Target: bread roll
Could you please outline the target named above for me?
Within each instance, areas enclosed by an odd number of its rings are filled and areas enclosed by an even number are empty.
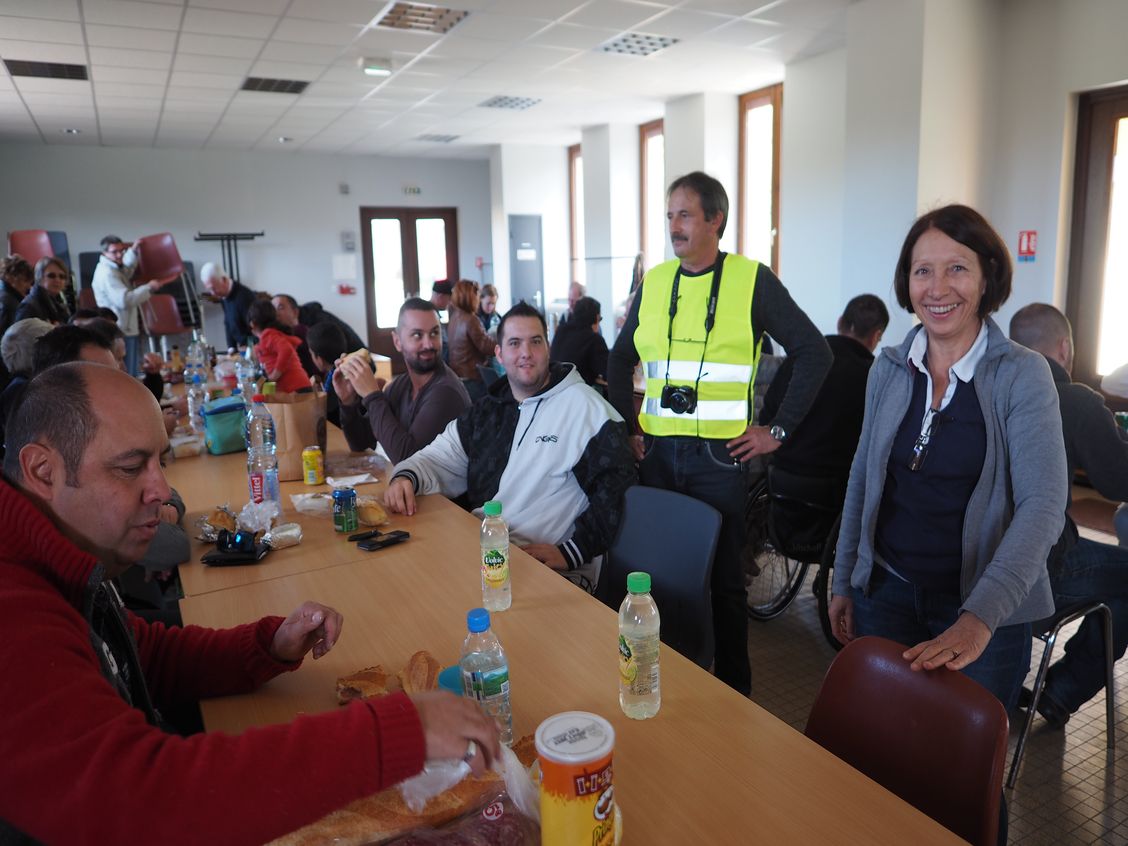
[[[404,692],[410,694],[425,692],[438,688],[437,679],[441,668],[439,663],[427,650],[421,650],[412,655],[408,663],[398,674]]]
[[[382,503],[375,497],[367,495],[357,497],[357,514],[360,524],[368,526],[378,526],[387,523],[390,518]]]
[[[379,664],[338,679],[336,685],[338,704],[343,705],[356,699],[385,695],[388,691],[387,684],[389,675]]]

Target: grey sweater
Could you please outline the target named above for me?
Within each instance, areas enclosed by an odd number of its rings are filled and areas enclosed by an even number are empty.
[[[987,437],[983,470],[966,508],[962,542],[961,611],[972,612],[994,632],[998,626],[1034,621],[1050,615],[1054,609],[1047,569],[1047,557],[1063,526],[1067,487],[1066,462],[1057,395],[1045,358],[1009,341],[988,317],[988,347],[972,379],[983,414]],[[865,421],[851,469],[834,567],[833,594],[849,596],[849,587],[867,590],[873,565],[874,540],[891,446],[912,395],[914,376],[906,357],[918,327],[913,328],[901,346],[884,348],[871,369],[867,387]]]

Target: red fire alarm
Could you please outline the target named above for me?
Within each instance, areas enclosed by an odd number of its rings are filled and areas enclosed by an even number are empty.
[[[1034,230],[1025,230],[1019,232],[1018,246],[1018,255],[1017,257],[1019,262],[1032,262],[1035,260],[1037,247],[1037,232]]]
[[[356,295],[356,287],[352,285],[344,283],[340,283],[337,287],[338,293],[341,295]]]

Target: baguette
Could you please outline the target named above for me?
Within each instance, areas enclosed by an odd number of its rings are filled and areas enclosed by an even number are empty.
[[[338,704],[344,705],[354,700],[384,695],[388,693],[387,683],[390,675],[379,665],[375,665],[338,679],[336,685]]]
[[[439,663],[427,650],[421,650],[412,655],[407,665],[397,674],[405,693],[411,694],[425,692],[437,688],[437,679],[441,668]]]

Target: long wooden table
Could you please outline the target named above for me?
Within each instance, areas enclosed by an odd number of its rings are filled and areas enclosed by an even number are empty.
[[[617,701],[617,624],[614,612],[515,548],[512,553],[514,603],[512,609],[494,616],[494,627],[510,659],[515,736],[529,735],[544,718],[564,710],[588,710],[605,716],[616,727],[615,781],[628,843],[784,843],[949,844],[963,841],[670,649],[662,650],[662,707],[655,719],[634,722],[623,715]],[[254,575],[238,584],[213,583],[180,603],[185,622],[222,627],[289,611],[308,598],[340,609],[346,621],[341,639],[330,655],[274,680],[254,694],[207,701],[202,707],[207,728],[232,732],[335,708],[335,678],[376,663],[395,672],[419,649],[427,649],[445,665],[456,663],[465,633],[465,611],[481,603],[476,519],[439,498],[431,497],[417,516],[396,521],[413,533],[408,543],[350,559],[322,535],[332,528],[311,521],[303,546],[287,551],[304,563],[290,563],[278,552],[278,574],[265,578],[266,569],[224,567],[215,572],[246,570]]]

